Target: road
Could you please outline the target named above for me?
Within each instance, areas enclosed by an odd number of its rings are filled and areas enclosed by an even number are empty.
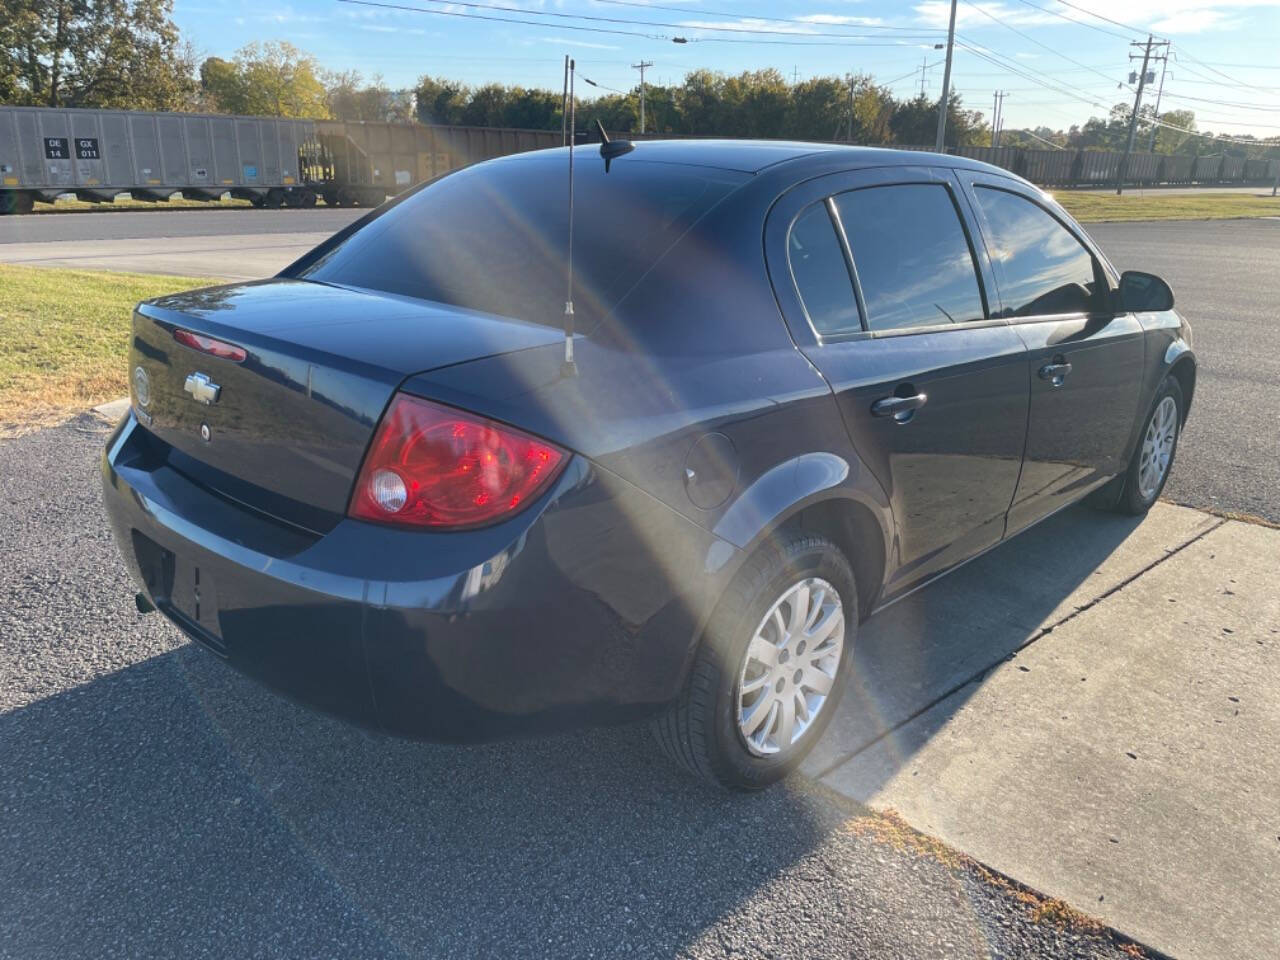
[[[1164,276],[1174,288],[1178,309],[1192,322],[1200,371],[1190,421],[1179,444],[1177,460],[1163,496],[1176,502],[1208,509],[1252,514],[1280,524],[1280,352],[1277,348],[1277,312],[1280,307],[1280,219],[1144,223],[1100,223],[1087,227],[1119,269],[1143,269]]]
[[[269,694],[180,637],[157,616],[139,617],[101,510],[97,466],[106,427],[87,417],[0,445],[0,957],[34,960],[45,957],[682,957],[761,956],[807,958],[1124,957],[1111,934],[1032,920],[1034,906],[969,866],[950,867],[889,837],[873,838],[865,810],[802,778],[758,796],[729,795],[678,774],[638,727],[468,748],[390,740],[317,715]]]

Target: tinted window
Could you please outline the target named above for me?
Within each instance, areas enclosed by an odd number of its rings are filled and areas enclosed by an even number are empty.
[[[988,250],[996,269],[1006,316],[1031,316],[1091,312],[1096,304],[1097,282],[1092,255],[1064,226],[1043,208],[1026,198],[999,189],[979,187],[975,190],[987,225]]]
[[[788,246],[789,260],[798,291],[810,319],[818,334],[825,335],[862,329],[851,279],[839,241],[825,203],[817,203],[806,209],[792,226]]]
[[[914,184],[870,188],[842,194],[834,199],[852,252],[871,330],[888,330],[920,325],[979,320],[986,317],[973,259],[961,222],[948,189],[941,184]]]
[[[463,169],[432,183],[366,225],[301,274],[308,279],[374,289],[552,325],[562,324],[566,289],[568,156],[562,151],[544,151]],[[689,226],[747,177],[739,173],[668,164],[616,161],[607,175],[597,153],[583,149],[575,163],[574,288],[575,316],[579,329],[588,329],[604,317]]]

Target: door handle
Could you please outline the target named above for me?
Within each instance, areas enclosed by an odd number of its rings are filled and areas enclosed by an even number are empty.
[[[924,406],[927,401],[927,395],[922,393],[907,397],[893,396],[883,398],[874,402],[871,407],[871,414],[878,417],[893,417],[898,423],[905,423],[913,416],[915,411]]]
[[[1061,358],[1055,358],[1054,361],[1041,367],[1038,372],[1038,376],[1042,379],[1050,382],[1052,386],[1061,386],[1065,379],[1072,371],[1072,364]]]

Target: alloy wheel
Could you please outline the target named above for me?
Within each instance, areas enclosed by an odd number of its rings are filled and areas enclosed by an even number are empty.
[[[826,705],[840,665],[845,639],[844,606],[838,593],[828,581],[818,578],[807,578],[790,586],[772,605],[759,624],[745,654],[737,685],[737,726],[751,754],[770,757],[788,749],[804,735]]]
[[[1151,417],[1144,437],[1138,475],[1139,492],[1144,500],[1152,499],[1156,494],[1168,470],[1173,454],[1178,431],[1177,403],[1172,396],[1165,396],[1157,406]]]

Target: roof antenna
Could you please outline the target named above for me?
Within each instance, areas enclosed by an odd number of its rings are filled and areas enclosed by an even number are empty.
[[[609,172],[612,160],[619,156],[625,155],[636,148],[630,140],[610,140],[601,121],[597,118],[595,122],[601,141],[600,153],[605,162],[605,173]]]
[[[576,104],[574,96],[575,62],[572,58],[568,60],[568,105],[569,109],[568,132],[569,166],[568,199],[568,240],[567,263],[567,284],[564,317],[565,352],[561,370],[562,377],[577,376],[577,369],[574,354],[573,257],[574,211],[574,144],[576,137]]]

